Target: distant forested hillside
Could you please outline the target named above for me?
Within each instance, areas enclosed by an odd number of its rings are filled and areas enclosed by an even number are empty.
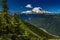
[[[29,23],[39,28],[43,28],[44,29],[48,32],[53,35],[60,36],[60,14],[55,13],[57,14],[52,13],[54,14],[21,14],[21,16],[20,16],[24,21]]]

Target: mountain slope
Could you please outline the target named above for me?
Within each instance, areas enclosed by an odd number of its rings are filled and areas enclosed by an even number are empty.
[[[45,39],[46,40],[50,38],[51,38],[53,37],[51,36],[47,36],[48,34],[45,35],[43,31],[41,29],[40,32],[38,28],[34,28],[36,27],[30,24],[25,23],[25,22],[20,19],[19,19],[18,15],[12,16],[9,14],[4,13],[0,13],[0,40],[44,40]],[[41,31],[42,35],[38,33],[40,33]],[[54,37],[52,38],[57,38],[58,37]],[[35,30],[30,29],[32,28]],[[39,32],[36,31],[37,29],[38,31]],[[41,36],[44,35],[46,36]],[[37,33],[36,34],[36,32],[37,32]],[[30,27],[31,27],[31,28],[30,28]]]
[[[53,39],[60,38],[49,34],[46,32],[36,27],[31,24],[27,23],[25,23],[28,27],[28,28],[38,35],[44,38],[49,39]]]
[[[39,28],[43,28],[44,29],[51,34],[56,36],[60,36],[60,14],[21,14],[21,18],[25,21]],[[23,17],[24,17],[24,18],[23,19]]]
[[[25,25],[23,21],[20,19],[19,19],[18,15],[12,16],[9,14],[2,12],[4,13],[0,13],[0,40],[42,40],[46,38],[44,38],[33,32],[33,31],[29,29],[27,24]]]

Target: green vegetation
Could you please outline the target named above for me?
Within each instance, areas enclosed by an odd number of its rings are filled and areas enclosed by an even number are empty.
[[[10,16],[12,15],[5,13],[7,14],[2,15],[2,13],[0,13],[0,40],[45,40],[55,38],[57,37],[54,37],[48,34],[34,26],[28,23],[26,23],[20,19],[19,20],[19,15],[15,14],[14,16]]]
[[[52,35],[59,36],[60,36],[60,14],[55,13],[57,14],[52,13],[54,14],[47,14],[49,15],[43,14],[26,14],[32,19],[30,20],[25,16],[27,15],[24,16],[23,14],[24,18],[26,17],[27,19],[27,21],[25,21],[39,28],[42,28]],[[32,18],[32,16],[33,16],[33,17]]]
[[[6,5],[7,0],[2,0],[2,7],[3,7],[3,11],[2,12],[0,12],[0,40],[48,40],[48,38],[51,38],[52,36],[48,36],[48,34],[47,34],[46,33],[44,34],[44,32],[43,31],[36,28],[36,27],[30,24],[25,23],[24,21],[21,20],[19,17],[19,15],[18,14],[15,14],[14,16],[11,15],[7,12],[7,6]],[[54,36],[53,38],[55,38]],[[38,30],[36,31],[36,30]],[[31,27],[31,28],[30,28]],[[40,32],[40,33],[39,33]],[[46,35],[45,34],[46,34]]]
[[[26,26],[23,21],[19,19],[8,14],[5,14],[3,17],[1,12],[0,16],[1,14],[0,19],[0,40],[25,40],[38,38],[38,36],[34,36],[36,35],[32,32],[32,33],[29,31],[27,30],[29,30]],[[33,36],[33,34],[34,34],[34,35]]]
[[[38,28],[28,23],[24,23],[28,26],[28,28],[38,35],[46,39],[54,39],[52,38],[57,39],[58,37],[53,36],[49,34]]]

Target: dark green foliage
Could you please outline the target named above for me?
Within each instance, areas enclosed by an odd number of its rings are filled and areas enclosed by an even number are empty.
[[[7,12],[8,8],[7,5],[6,1],[7,3],[7,0],[2,0],[2,4],[3,12]]]
[[[0,39],[3,40],[29,40],[33,37],[32,36],[30,37],[29,35],[33,35],[34,37],[32,38],[38,38],[34,36],[36,35],[34,35],[30,32],[27,30],[29,30],[22,20],[20,19],[16,16],[14,17],[8,14],[4,14],[3,17],[1,12],[0,16],[1,14],[0,19]]]

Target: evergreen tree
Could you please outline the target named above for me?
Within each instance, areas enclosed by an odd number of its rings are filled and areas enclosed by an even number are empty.
[[[8,8],[7,7],[7,0],[2,0],[2,4],[3,12],[7,12]]]

